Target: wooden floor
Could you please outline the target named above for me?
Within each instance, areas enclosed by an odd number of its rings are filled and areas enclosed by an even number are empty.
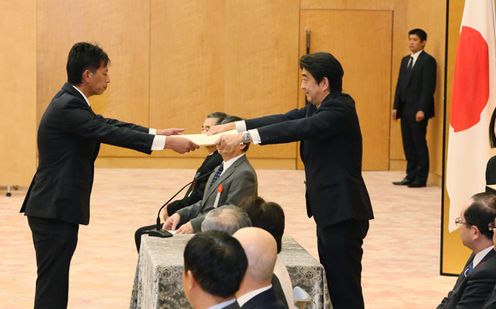
[[[440,187],[413,189],[391,185],[391,181],[401,179],[403,174],[399,172],[365,172],[364,176],[373,204],[376,219],[372,221],[364,247],[363,272],[363,284],[366,307],[371,309],[406,308],[434,308],[453,286],[455,278],[439,276],[440,226]],[[89,226],[81,226],[78,246],[72,262],[70,282],[69,308],[128,308],[137,257],[133,237],[135,229],[140,226],[154,223],[158,207],[193,176],[194,170],[140,169],[97,169],[92,197],[91,221]],[[18,213],[25,191],[17,191],[9,199],[0,191],[0,308],[32,308],[36,271],[33,245],[26,218]],[[258,170],[259,194],[267,200],[279,202],[286,212],[286,233],[292,236],[316,257],[315,228],[313,220],[306,217],[304,202],[303,172],[290,170]]]

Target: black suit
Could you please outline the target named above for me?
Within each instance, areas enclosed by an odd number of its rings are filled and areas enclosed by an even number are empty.
[[[496,309],[496,284],[492,292],[489,296],[484,305],[482,309]]]
[[[71,85],[66,83],[51,101],[40,122],[38,133],[39,164],[21,209],[28,217],[28,221],[32,231],[37,260],[38,272],[35,301],[35,308],[63,308],[67,307],[68,277],[70,262],[77,243],[78,224],[88,225],[90,216],[90,200],[94,171],[94,162],[99,152],[100,142],[137,150],[146,153],[150,153],[154,136],[147,133],[147,128],[96,115],[78,91]]]
[[[436,309],[464,308],[481,308],[484,304],[496,283],[496,254],[495,250],[491,250],[472,271],[467,277],[464,273],[460,274],[456,283],[452,291],[449,292],[448,296],[443,299],[440,305]],[[466,264],[464,270],[473,261],[474,255],[472,254]]]
[[[277,296],[273,288],[271,288],[259,294],[252,298],[243,305],[242,304],[241,309],[288,309],[288,306],[283,303]]]
[[[258,129],[262,144],[271,144],[301,141],[300,155],[305,166],[306,184],[306,204],[308,217],[313,216],[317,226],[318,245],[320,261],[325,267],[330,294],[334,308],[363,308],[363,300],[361,288],[361,270],[362,244],[368,230],[368,220],[374,217],[368,193],[361,174],[362,154],[362,138],[354,101],[349,95],[334,91],[326,97],[318,109],[310,104],[299,110],[293,110],[283,115],[274,115],[245,121],[248,129]]]
[[[426,132],[428,119],[434,117],[434,94],[436,83],[436,62],[434,58],[424,51],[422,51],[411,69],[408,69],[408,64],[410,60],[410,55],[406,56],[402,59],[395,95],[394,104],[394,108],[397,112],[396,117],[401,119],[401,126],[404,152],[407,160],[406,178],[411,181],[425,184],[427,180],[429,168],[429,158],[426,137]],[[416,122],[416,113],[419,111],[423,111],[425,115],[424,121]]]

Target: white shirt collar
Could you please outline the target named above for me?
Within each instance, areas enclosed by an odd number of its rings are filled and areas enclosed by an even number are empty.
[[[231,304],[235,302],[236,300],[237,299],[233,298],[229,300],[215,305],[207,308],[208,309],[221,309],[226,307]]]
[[[483,250],[482,250],[474,256],[473,263],[472,261],[473,268],[475,268],[489,252],[494,249],[494,246],[491,246],[487,248]]]
[[[416,62],[419,56],[423,51],[424,50],[420,50],[420,51],[415,52],[417,53],[413,53],[409,56],[413,58],[413,64],[411,65],[415,65]]]
[[[246,154],[244,153],[242,153],[242,154],[238,156],[223,162],[223,172],[221,173],[224,173],[229,167],[233,165],[235,161],[236,161],[240,158]]]
[[[241,307],[251,299],[260,294],[272,288],[272,284],[269,284],[271,285],[255,290],[251,291],[241,296],[237,299],[239,306]]]
[[[81,94],[88,105],[89,106],[91,106],[89,101],[88,99],[80,89],[73,85],[72,86]]]

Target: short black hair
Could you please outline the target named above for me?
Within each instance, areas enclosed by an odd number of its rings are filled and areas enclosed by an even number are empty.
[[[422,41],[426,41],[427,39],[427,34],[424,30],[419,28],[417,28],[410,30],[408,33],[409,37],[411,35],[417,35],[420,39]]]
[[[207,118],[213,118],[217,119],[217,120],[216,124],[220,124],[228,115],[226,113],[222,112],[213,112],[209,114],[208,113]]]
[[[73,45],[69,53],[66,69],[67,70],[68,82],[73,85],[78,85],[82,83],[82,75],[84,71],[88,69],[92,72],[94,72],[101,66],[106,66],[110,63],[110,59],[103,49],[96,45],[85,42],[79,42]]]
[[[342,80],[344,73],[343,69],[340,63],[332,54],[325,52],[315,52],[317,53],[308,54],[301,57],[299,63],[301,69],[304,69],[309,72],[319,84],[325,76],[329,81],[330,86],[330,90],[335,91],[342,91]]]
[[[229,115],[225,117],[220,124],[225,124],[237,121],[240,121],[244,119],[238,116],[233,115]],[[244,152],[247,152],[248,149],[250,144],[246,144],[244,148],[243,149]]]
[[[252,226],[261,228],[267,231],[275,238],[277,245],[277,252],[279,253],[282,248],[282,238],[285,227],[285,217],[283,209],[279,204],[272,202],[267,202],[262,198],[257,196],[244,199],[240,204],[240,207],[246,211],[252,222]]]
[[[464,217],[467,224],[471,225],[476,226],[483,235],[492,240],[493,236],[493,231],[490,231],[488,227],[489,223],[493,222],[496,216],[496,195],[492,193],[488,192],[482,192],[472,196],[473,201],[469,207],[464,211]]]
[[[248,264],[247,258],[244,250],[238,240],[224,232],[218,231],[207,231],[198,233],[188,241],[184,251],[184,271],[191,271],[195,279],[204,291],[212,295],[226,298],[233,295],[239,288],[247,268]]]

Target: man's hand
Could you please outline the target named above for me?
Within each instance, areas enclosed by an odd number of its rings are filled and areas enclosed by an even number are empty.
[[[393,120],[397,120],[397,110],[395,109],[393,109],[392,114],[392,118]]]
[[[180,215],[176,213],[169,217],[168,217],[166,221],[164,222],[163,227],[164,230],[175,230],[177,226],[180,221]]]
[[[166,129],[157,129],[156,132],[157,135],[166,135],[164,136],[177,135],[181,134],[184,132],[184,128],[170,128]]]
[[[195,150],[199,148],[200,147],[191,141],[183,137],[177,136],[168,136],[166,142],[164,150],[165,149],[170,149],[180,154],[183,154],[190,151]]]
[[[240,143],[242,145],[243,133],[239,133],[237,134],[227,134],[220,136],[218,140],[216,142],[217,148],[222,151],[223,150],[227,152],[231,152],[234,147],[239,147]]]
[[[214,135],[223,132],[231,130],[236,129],[235,122],[231,122],[226,124],[216,125],[211,128],[210,129],[207,133],[207,135]]]
[[[416,114],[416,122],[420,122],[420,121],[424,120],[425,116],[424,112],[422,111],[418,111]]]
[[[184,224],[176,231],[176,234],[193,234],[194,232],[191,222],[188,222]]]

